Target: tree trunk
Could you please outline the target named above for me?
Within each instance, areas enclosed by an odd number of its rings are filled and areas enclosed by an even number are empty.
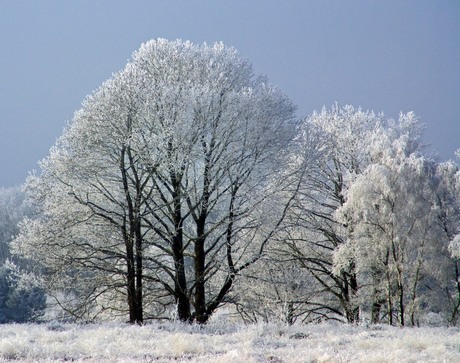
[[[140,325],[143,324],[143,263],[142,248],[143,250],[142,241],[142,237],[140,223],[138,220],[135,225],[136,241],[136,302],[136,307],[137,305],[136,314],[136,323]]]
[[[205,281],[205,263],[206,259],[205,246],[205,235],[204,237],[207,210],[204,205],[200,216],[197,221],[197,237],[194,248],[195,258],[194,262],[195,274],[195,289],[194,296],[195,318],[197,322],[201,324],[206,322],[208,318],[206,311]],[[203,203],[207,203],[208,199],[207,197]]]
[[[172,241],[172,249],[175,268],[175,295],[177,306],[177,313],[180,321],[190,321],[191,317],[190,306],[190,301],[187,289],[187,282],[185,270],[184,250],[183,241],[183,232],[182,228],[183,220],[182,220],[180,184],[175,175],[172,179],[174,189],[173,196],[174,213],[173,218],[174,222],[175,234]]]
[[[199,238],[195,243],[195,299],[194,303],[195,309],[195,318],[198,323],[205,323],[208,319],[206,312],[205,282],[205,259],[204,242],[204,238]]]
[[[359,306],[355,304],[353,300],[357,293],[358,284],[356,274],[354,271],[356,269],[353,262],[350,267],[350,272],[342,272],[342,278],[343,284],[341,290],[343,297],[343,307],[345,311],[345,315],[347,322],[353,324],[359,322]]]
[[[140,229],[140,222],[137,217],[139,213],[131,196],[127,173],[128,173],[125,163],[125,158],[127,158],[132,170],[135,170],[131,156],[129,146],[123,146],[121,150],[120,163],[120,169],[123,183],[123,187],[126,200],[127,214],[127,220],[125,219],[123,227],[123,231],[126,249],[127,271],[127,287],[129,314],[129,321],[132,325],[136,323],[141,324],[143,320],[142,311],[142,241],[142,237]],[[127,122],[129,129],[131,124],[131,120],[129,116]],[[134,240],[136,245],[134,247]]]
[[[186,279],[184,258],[183,251],[183,242],[182,229],[180,228],[176,230],[176,234],[173,239],[173,246],[172,246],[175,269],[175,297],[177,305],[177,312],[179,320],[184,321],[189,321],[191,317],[190,308],[190,300],[187,293],[187,283]]]
[[[185,322],[191,320],[190,305],[190,300],[188,295],[187,280],[185,269],[183,234],[182,198],[181,183],[183,175],[183,166],[178,167],[170,165],[169,174],[171,184],[172,210],[171,220],[174,226],[174,234],[171,241],[172,252],[174,263],[174,295],[177,305],[177,312],[179,320]],[[174,147],[170,139],[168,143],[168,157],[172,159]]]
[[[360,318],[359,313],[359,305],[355,303],[354,298],[356,297],[358,290],[358,283],[356,274],[355,269],[355,265],[356,264],[352,263],[351,272],[347,275],[349,275],[349,280],[348,282],[350,286],[350,293],[349,300],[351,312],[351,322],[354,323],[358,323]]]
[[[391,279],[390,272],[388,269],[388,265],[387,267],[387,271],[386,275],[387,279],[387,309],[388,321],[389,325],[393,325],[393,311],[392,296]]]
[[[401,282],[398,282],[398,293],[399,313],[401,327],[405,325],[405,315],[404,294],[404,288]]]
[[[136,280],[134,262],[134,258],[132,242],[131,244],[129,240],[126,242],[127,252],[127,296],[129,311],[129,323],[134,324],[136,323],[138,314],[137,313],[137,307],[136,284]]]
[[[205,234],[206,222],[208,215],[208,205],[210,197],[210,193],[209,189],[210,185],[209,174],[210,170],[209,168],[213,146],[212,142],[209,151],[206,143],[203,139],[202,144],[205,155],[205,164],[203,174],[203,190],[201,198],[201,206],[199,216],[195,219],[196,225],[196,239],[194,248],[195,258],[194,264],[195,272],[195,297],[194,301],[195,311],[195,318],[198,323],[202,324],[207,322],[208,318],[206,307],[205,274],[206,259],[205,244],[206,237]]]
[[[455,260],[454,262],[455,270],[456,291],[456,300],[454,304],[450,321],[450,323],[454,326],[456,325],[459,317],[460,301],[460,275],[459,260]]]

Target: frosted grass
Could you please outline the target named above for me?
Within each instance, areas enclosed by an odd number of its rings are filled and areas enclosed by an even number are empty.
[[[52,324],[32,325],[2,325],[0,332],[0,362],[146,362],[247,363],[258,362],[284,363],[301,362],[367,362],[460,362],[460,328],[399,328],[384,326],[352,326],[336,324],[302,325],[288,327],[274,324],[243,325],[212,323],[204,327],[194,326],[175,323],[157,323],[144,326],[114,325],[109,324],[95,325]]]

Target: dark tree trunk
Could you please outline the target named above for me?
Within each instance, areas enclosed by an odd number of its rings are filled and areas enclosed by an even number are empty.
[[[177,312],[179,320],[184,321],[189,321],[191,317],[190,308],[190,301],[187,292],[187,286],[185,270],[184,258],[183,251],[182,230],[180,229],[176,231],[176,235],[173,240],[173,255],[175,267],[175,287],[174,292],[177,305]]]
[[[127,288],[129,312],[129,322],[132,324],[143,324],[143,309],[142,280],[143,276],[142,249],[142,238],[139,223],[134,221],[130,224],[132,228],[129,235],[125,232],[126,257],[127,263]],[[133,237],[135,237],[135,247],[133,243]]]
[[[203,174],[203,191],[201,197],[200,210],[197,218],[195,217],[197,239],[195,240],[194,251],[195,287],[194,296],[195,318],[198,323],[202,324],[207,322],[208,316],[206,306],[205,273],[206,259],[205,244],[206,238],[205,234],[207,217],[208,217],[208,205],[210,197],[210,191],[209,168],[213,146],[212,142],[209,151],[206,142],[202,139],[202,144],[205,155],[205,164]]]
[[[405,325],[405,312],[404,293],[404,287],[401,282],[398,282],[398,297],[399,313],[399,317],[400,325],[403,326]]]
[[[350,319],[352,323],[358,323],[360,318],[359,313],[359,307],[354,300],[357,295],[358,289],[358,283],[354,263],[353,263],[351,268],[351,272],[349,273],[349,277],[348,282],[350,287],[349,291],[350,291],[349,301],[350,307]]]
[[[134,262],[134,258],[132,244],[131,246],[128,240],[127,247],[127,296],[129,311],[129,321],[131,324],[135,324],[137,320],[137,307],[136,284],[136,280]]]
[[[194,303],[195,309],[195,318],[198,323],[205,323],[208,319],[206,311],[205,281],[205,258],[204,243],[204,239],[200,238],[195,242],[195,294],[194,292],[195,299]]]
[[[197,322],[201,324],[206,322],[208,319],[206,309],[205,282],[205,263],[206,259],[205,246],[205,236],[204,236],[206,216],[206,208],[204,208],[200,217],[197,221],[197,239],[195,242],[194,250],[195,256],[194,264],[195,274],[195,287],[194,296],[195,318]]]
[[[183,222],[181,206],[181,188],[180,181],[181,177],[172,170],[170,173],[172,185],[173,209],[173,218],[175,235],[173,236],[172,243],[172,248],[175,272],[175,285],[174,292],[177,305],[177,313],[180,321],[190,321],[191,317],[190,304],[187,288],[187,280],[185,270],[184,250],[183,239]]]
[[[343,285],[341,289],[343,303],[343,307],[345,311],[345,315],[347,322],[353,324],[359,322],[359,307],[354,301],[354,297],[356,296],[358,287],[357,279],[355,271],[355,267],[353,262],[350,267],[350,271],[342,273],[342,277]]]
[[[123,146],[121,150],[120,166],[127,211],[123,227],[123,231],[126,248],[127,272],[127,287],[129,314],[129,322],[132,324],[143,324],[143,303],[142,282],[143,276],[142,235],[140,219],[140,210],[141,192],[140,181],[136,169],[134,160],[129,146]],[[132,190],[130,187],[130,181],[134,180],[135,198],[132,197]],[[131,129],[131,118],[128,116],[127,125]],[[131,170],[132,176],[127,175]],[[125,165],[127,160],[128,166]]]
[[[138,221],[136,224],[136,308],[137,306],[136,313],[136,323],[143,324],[143,272],[142,239],[140,224]]]
[[[459,260],[455,260],[454,263],[455,271],[456,291],[456,300],[454,304],[451,316],[450,323],[455,326],[457,323],[459,317],[460,301],[460,275]]]

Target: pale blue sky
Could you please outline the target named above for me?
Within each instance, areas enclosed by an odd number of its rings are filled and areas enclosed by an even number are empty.
[[[84,98],[115,72],[122,68],[141,43],[153,38],[185,39],[200,43],[221,41],[236,48],[253,63],[256,73],[267,75],[270,81],[282,89],[298,107],[298,117],[304,117],[324,105],[331,106],[335,101],[384,112],[388,117],[397,117],[400,111],[415,111],[427,126],[426,139],[443,159],[451,158],[460,145],[460,2],[456,0],[240,0],[167,0],[160,1],[122,0],[40,0],[1,0],[0,6],[0,186],[21,185],[30,170],[37,169],[37,161],[44,157]]]

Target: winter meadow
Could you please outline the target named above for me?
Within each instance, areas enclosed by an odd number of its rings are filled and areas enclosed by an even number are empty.
[[[75,361],[104,362],[459,362],[460,354],[460,171],[456,161],[439,162],[422,142],[424,126],[413,112],[401,114],[397,120],[349,105],[331,105],[298,120],[291,100],[264,77],[256,76],[249,62],[225,44],[204,45],[160,39],[144,43],[125,67],[88,96],[40,166],[40,172],[30,175],[21,188],[0,189],[0,361],[43,362]]]
[[[60,362],[64,361],[85,362],[146,362],[251,363],[274,362],[278,363],[323,362],[458,362],[460,357],[460,328],[410,328],[402,329],[385,325],[357,326],[330,323],[287,326],[282,324],[263,323],[246,325],[229,323],[225,320],[211,321],[204,326],[179,323],[160,323],[141,326],[104,324],[90,325],[52,324],[34,325],[5,325],[0,334],[0,362]]]

